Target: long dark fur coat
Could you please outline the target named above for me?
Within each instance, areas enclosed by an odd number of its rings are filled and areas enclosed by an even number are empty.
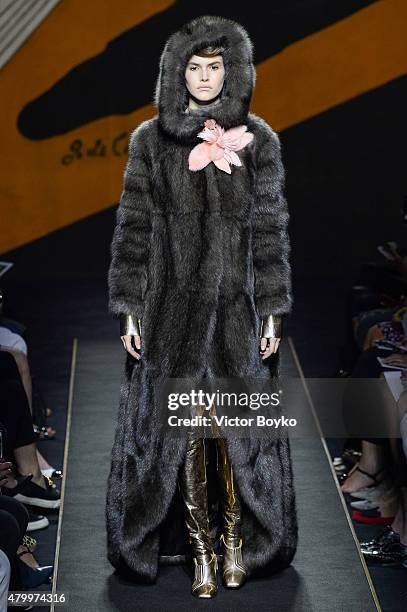
[[[194,19],[169,38],[161,56],[155,98],[158,114],[138,126],[131,135],[123,189],[111,248],[112,258],[108,276],[110,312],[115,315],[131,314],[142,319],[141,361],[127,355],[121,387],[119,412],[111,463],[106,510],[109,560],[115,568],[136,580],[155,582],[160,558],[180,551],[179,542],[186,537],[182,530],[182,514],[177,487],[178,474],[185,456],[186,441],[163,436],[154,384],[170,377],[253,377],[276,380],[279,374],[279,353],[263,361],[259,353],[260,318],[269,314],[282,315],[291,312],[292,298],[288,227],[289,215],[284,194],[284,173],[278,136],[264,120],[248,110],[256,77],[250,37],[239,24],[222,18],[205,16]],[[243,507],[244,558],[251,574],[282,568],[290,564],[297,547],[297,522],[289,442],[286,436],[237,438],[225,427],[228,449]],[[238,153],[243,166],[233,166],[230,175],[211,164],[196,172],[188,169],[188,154],[201,140],[196,137],[209,117],[226,129],[245,123],[255,139]],[[225,80],[220,103],[185,114],[188,98],[184,75],[189,56],[204,46],[221,44],[224,48]]]

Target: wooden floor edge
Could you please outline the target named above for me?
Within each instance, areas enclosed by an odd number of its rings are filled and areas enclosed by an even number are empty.
[[[69,447],[71,427],[73,398],[77,358],[78,339],[74,337],[72,345],[72,350],[69,387],[67,410],[67,414],[64,449],[63,470],[63,475],[61,489],[61,502],[59,512],[57,532],[55,552],[54,563],[54,569],[52,587],[52,596],[50,612],[55,612],[55,598],[60,595],[57,591],[58,569],[61,540],[62,524],[64,508],[65,490],[67,479],[67,470]]]
[[[335,484],[337,492],[341,501],[342,507],[357,550],[362,567],[365,574],[374,603],[378,612],[382,612],[381,606],[377,594],[367,565],[361,550],[359,542],[350,516],[347,507],[343,492],[340,488],[338,480],[336,476],[332,461],[313,402],[311,395],[306,382],[299,358],[297,353],[291,336],[289,336],[288,341],[290,348],[292,354],[301,379],[320,438],[324,450],[327,458],[333,480]]]

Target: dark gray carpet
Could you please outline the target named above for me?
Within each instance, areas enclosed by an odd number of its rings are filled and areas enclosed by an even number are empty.
[[[79,340],[69,451],[57,588],[68,595],[70,612],[113,610],[125,611],[220,610],[224,612],[239,609],[262,611],[311,611],[376,610],[365,574],[341,504],[322,444],[318,439],[291,439],[299,522],[299,547],[291,568],[269,578],[249,581],[242,590],[234,592],[220,588],[215,600],[201,602],[190,595],[190,578],[182,566],[162,568],[156,586],[141,586],[130,583],[117,576],[106,558],[106,541],[104,511],[107,478],[117,410],[120,379],[125,357],[120,340]],[[283,374],[297,376],[287,341],[283,341]]]

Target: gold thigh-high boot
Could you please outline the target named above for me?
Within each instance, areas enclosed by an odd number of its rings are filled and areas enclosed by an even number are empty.
[[[232,467],[229,460],[225,438],[218,437],[216,440],[217,446],[218,468],[218,478],[222,493],[222,532],[221,537],[224,552],[223,557],[223,568],[222,573],[224,585],[230,588],[237,588],[243,585],[247,576],[247,569],[243,561],[242,556],[241,517],[241,508],[237,491],[236,491]]]
[[[191,593],[200,598],[210,598],[215,596],[217,592],[217,557],[214,551],[209,528],[205,451],[204,438],[194,437],[188,441],[186,457],[184,465],[181,471],[179,481],[181,493],[185,506],[186,524],[193,553],[194,567],[194,578]]]

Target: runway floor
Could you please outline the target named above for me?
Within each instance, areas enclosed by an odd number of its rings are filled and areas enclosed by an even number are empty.
[[[190,596],[190,578],[183,566],[162,567],[155,586],[137,585],[126,581],[116,574],[106,558],[105,504],[106,486],[118,404],[120,378],[125,357],[120,341],[114,340],[74,340],[73,346],[69,410],[65,451],[65,475],[57,545],[57,558],[55,590],[68,596],[68,609],[73,612],[112,610],[126,611],[221,610],[225,612],[233,610],[320,612],[369,611],[378,610],[376,595],[357,545],[357,541],[344,508],[342,497],[331,469],[325,444],[318,437],[306,439],[292,438],[291,443],[299,526],[299,545],[292,566],[269,578],[248,581],[244,588],[235,592],[220,587],[216,599],[200,601]],[[294,345],[290,337],[282,342],[282,373],[291,376],[300,376]]]

